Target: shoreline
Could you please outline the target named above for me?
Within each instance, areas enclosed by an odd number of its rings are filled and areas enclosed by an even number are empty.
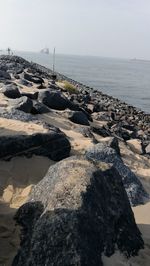
[[[149,117],[150,120],[150,113],[147,113],[140,108],[136,107],[125,102],[113,96],[106,94],[101,91],[100,91],[95,88],[89,86],[77,81],[72,79],[73,78],[67,77],[67,76],[56,71],[57,72],[55,72],[59,80],[63,81],[64,80],[68,81],[69,82],[73,85],[79,85],[79,89],[84,90],[86,90],[90,92],[93,91],[97,92],[100,96],[104,96],[108,98],[109,100],[111,99],[118,102],[118,104],[123,104],[130,108],[131,108],[144,115]],[[54,72],[51,69],[34,62],[31,61],[31,64],[32,62],[34,67],[35,66],[37,70],[39,70],[44,73],[48,74],[49,76]]]
[[[111,99],[114,101],[117,101],[118,103],[123,104],[128,107],[133,109],[142,114],[149,117],[150,120],[150,113],[148,113],[140,108],[137,107],[133,105],[127,104],[129,103],[122,101],[124,100],[118,99],[118,98],[102,92],[102,91],[97,90],[97,89],[84,84],[65,75],[59,72],[55,71],[56,74],[59,80],[65,80],[69,82],[73,85],[79,85],[79,88],[82,90],[86,90],[90,92],[92,91],[96,91],[100,96],[108,97],[106,98]],[[19,58],[23,58],[25,61],[30,63],[35,70],[39,71],[43,74],[46,74],[50,79],[50,75],[53,73],[52,69],[49,68],[38,63],[24,59],[24,58],[17,55],[13,55],[15,56],[12,56],[13,61],[14,61],[13,57]],[[8,55],[0,55],[0,59],[2,57],[8,57]],[[11,59],[11,56],[10,57]]]
[[[90,185],[88,172],[93,181],[97,182],[91,171],[97,171],[100,167],[104,174],[108,166],[113,182],[118,171],[122,183],[118,183],[118,196],[113,193],[114,185],[107,181],[107,174],[104,180],[104,188],[108,188],[109,193],[103,193],[109,203],[109,194],[112,192],[113,201],[116,205],[115,210],[112,201],[101,209],[108,209],[108,215],[105,220],[111,220],[109,215],[114,212],[114,229],[110,223],[110,234],[116,234],[115,229],[120,220],[124,223],[121,215],[118,219],[118,205],[122,201],[121,211],[127,203],[129,213],[132,213],[131,206],[138,224],[148,224],[149,220],[142,217],[143,213],[147,213],[150,208],[149,200],[150,188],[150,153],[146,150],[150,142],[149,121],[150,116],[114,98],[82,84],[58,73],[58,81],[66,80],[74,85],[78,92],[77,94],[72,94],[64,88],[61,82],[53,84],[51,78],[52,70],[34,63],[30,63],[22,58],[5,56],[1,61],[3,69],[8,69],[1,73],[10,79],[3,79],[0,85],[1,89],[0,94],[0,125],[1,129],[0,140],[0,171],[1,213],[3,217],[1,226],[2,230],[0,237],[3,255],[1,261],[7,265],[7,260],[12,261],[19,248],[19,234],[13,222],[14,211],[20,212],[22,204],[28,204],[33,190],[38,197],[38,189],[44,189],[40,201],[48,201],[49,210],[57,210],[56,206],[52,207],[53,197],[49,200],[49,189],[47,192],[47,181],[56,178],[56,195],[50,184],[49,188],[54,194],[55,202],[60,207],[62,202],[66,202],[65,210],[75,209],[82,198],[82,194],[89,190],[85,187],[88,181]],[[149,241],[145,237],[147,228],[138,225],[142,231],[146,249],[140,251],[139,256],[130,258],[132,264],[141,266],[138,260],[148,263],[144,255],[150,258]],[[101,201],[98,197],[99,191],[95,192],[89,201],[99,207],[94,216],[101,207]],[[29,225],[27,229],[26,240],[31,241],[29,218],[25,216],[25,224]],[[132,234],[132,228],[136,224],[129,214],[129,230]],[[46,180],[46,188],[43,184],[48,170],[52,171],[51,178]],[[109,259],[105,258],[106,265],[112,265],[113,255]],[[121,200],[120,188],[125,192],[125,198]],[[122,255],[117,261],[116,266],[124,259]],[[106,218],[101,211],[100,215],[102,220]],[[101,195],[106,189],[99,188]],[[8,215],[10,215],[9,223],[5,222]],[[69,206],[70,198],[72,194],[71,201],[74,205]],[[75,191],[73,187],[77,187],[77,195]],[[122,244],[126,242],[126,235]],[[128,262],[122,265],[129,265],[130,261]],[[98,189],[95,182],[94,188]],[[111,206],[113,212],[109,212]],[[66,183],[62,182],[65,177]],[[14,237],[11,232],[15,231]],[[51,219],[45,222],[50,223]],[[83,182],[80,183],[82,176]],[[88,210],[87,206],[84,211]]]

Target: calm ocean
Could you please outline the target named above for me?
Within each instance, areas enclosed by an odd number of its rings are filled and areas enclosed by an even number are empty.
[[[80,56],[64,55],[56,54],[56,71],[57,71],[73,79],[83,83],[99,90],[107,94],[111,95],[120,99],[126,102],[143,110],[148,113],[150,113],[150,61],[133,60],[117,59],[98,57],[86,56]],[[21,56],[25,58],[30,61],[36,62],[47,67],[52,68],[52,55],[49,55],[38,53],[17,52],[16,54]]]

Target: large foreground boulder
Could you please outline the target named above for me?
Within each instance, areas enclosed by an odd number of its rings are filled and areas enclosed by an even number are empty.
[[[74,157],[70,157],[50,167],[48,172],[41,182],[35,186],[30,196],[29,202],[23,205],[17,212],[15,219],[20,226],[22,226],[21,245],[20,249],[13,262],[12,266],[44,266],[56,265],[59,266],[102,266],[102,252],[107,256],[112,256],[116,249],[128,256],[136,255],[143,246],[143,242],[141,235],[135,223],[134,217],[125,191],[119,174],[114,167],[102,163],[97,166],[83,158]]]
[[[113,164],[113,165],[118,172],[122,178],[123,183],[127,193],[129,199],[132,206],[143,204],[150,199],[148,194],[143,187],[140,181],[134,173],[124,164],[122,159],[121,158],[113,148],[109,147],[105,144],[101,143],[99,143],[87,149],[86,153],[86,157],[91,160],[96,162],[100,162],[102,161],[104,162]]]
[[[55,128],[53,128],[47,133],[36,133],[32,135],[16,135],[0,136],[0,158],[6,160],[19,155],[32,156],[33,154],[38,155],[49,157],[51,160],[58,161],[69,156],[70,150],[71,149],[69,141],[63,133]]]

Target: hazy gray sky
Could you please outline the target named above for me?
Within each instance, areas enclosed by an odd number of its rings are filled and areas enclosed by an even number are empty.
[[[55,45],[58,53],[89,55],[93,55],[117,57],[140,58],[150,59],[150,0],[0,0],[0,49],[5,48],[9,46],[13,49],[21,50],[38,51],[47,45],[51,51]]]

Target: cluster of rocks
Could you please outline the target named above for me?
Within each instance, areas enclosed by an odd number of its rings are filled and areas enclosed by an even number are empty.
[[[150,116],[139,110],[120,101],[57,73],[58,80],[67,80],[77,87],[77,93],[71,94],[57,83],[53,83],[51,79],[52,72],[44,67],[25,60],[16,56],[0,56],[0,80],[1,96],[8,100],[8,106],[0,106],[0,117],[10,119],[40,124],[47,129],[47,133],[41,133],[0,136],[0,158],[7,160],[15,156],[22,155],[28,156],[37,155],[46,156],[55,161],[60,161],[50,168],[46,176],[34,188],[27,203],[18,210],[15,218],[18,224],[22,226],[21,246],[12,264],[16,266],[27,265],[91,265],[95,266],[102,265],[102,253],[109,257],[115,252],[116,248],[128,256],[136,255],[144,245],[141,235],[136,225],[130,205],[134,206],[145,203],[150,197],[135,174],[124,164],[120,154],[118,140],[124,142],[136,153],[146,156],[150,156]],[[84,156],[66,158],[70,156],[71,144],[66,135],[58,128],[39,120],[38,115],[58,112],[72,123],[82,125],[78,130],[86,137],[92,138],[94,145],[86,150]],[[104,137],[111,137],[111,140],[103,144],[99,142],[97,135]],[[28,90],[22,90],[24,85]]]

